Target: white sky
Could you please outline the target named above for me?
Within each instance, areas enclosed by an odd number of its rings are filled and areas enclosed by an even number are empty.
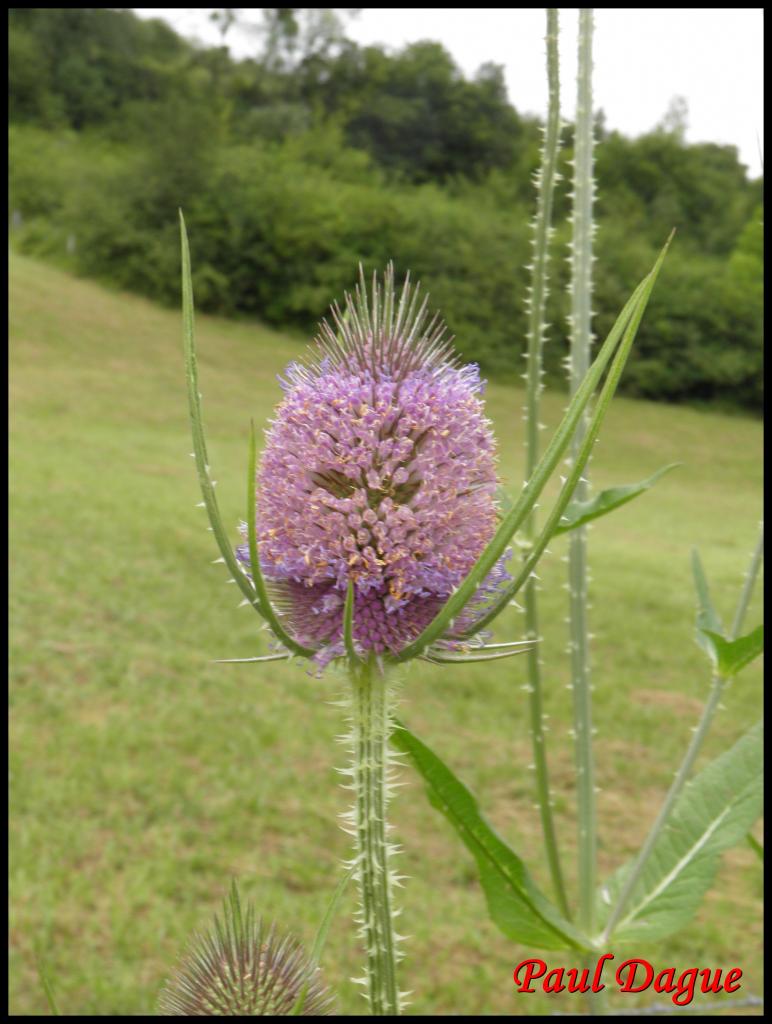
[[[635,137],[660,122],[673,96],[683,95],[688,103],[688,141],[708,141],[736,145],[752,176],[760,176],[763,145],[763,9],[608,9],[595,9],[594,74],[595,107],[605,110],[607,127]],[[546,105],[544,54],[545,9],[367,9],[347,22],[347,35],[361,44],[381,43],[394,48],[426,38],[442,42],[466,74],[472,75],[483,62],[490,61],[504,65],[510,100],[519,112],[543,115]],[[561,89],[565,117],[573,118],[578,9],[560,9]],[[133,9],[141,17],[162,17],[183,34],[218,44],[220,34],[207,18],[213,9]],[[226,38],[235,57],[255,55],[256,40],[233,29]],[[257,19],[259,9],[244,9],[245,16]]]

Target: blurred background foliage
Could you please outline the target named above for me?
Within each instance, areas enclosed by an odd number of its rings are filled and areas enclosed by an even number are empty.
[[[424,281],[466,356],[503,381],[517,374],[525,341],[524,291],[540,134],[540,121],[520,115],[507,101],[502,67],[487,63],[467,80],[440,43],[418,41],[396,52],[354,43],[345,36],[346,12],[323,9],[217,10],[223,46],[203,48],[185,40],[160,20],[141,20],[128,10],[14,8],[9,15],[10,150],[9,210],[14,246],[171,305],[179,302],[178,206],[184,209],[193,246],[197,307],[208,312],[258,316],[266,322],[310,331],[333,299],[351,285],[359,261],[370,271],[389,260]],[[644,322],[622,384],[626,393],[658,400],[703,402],[760,410],[762,350],[762,180],[749,180],[733,146],[686,143],[684,102],[675,100],[658,128],[635,140],[606,129],[601,111],[597,117],[598,205],[596,331],[602,337],[673,226],[679,235]],[[554,341],[546,349],[547,371],[557,381],[566,347],[566,262],[556,258],[549,313]],[[570,126],[565,130],[556,255],[568,240],[568,163],[572,155]],[[252,18],[255,58],[235,61],[225,45],[229,29]]]

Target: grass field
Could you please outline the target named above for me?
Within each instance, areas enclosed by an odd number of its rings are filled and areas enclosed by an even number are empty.
[[[311,678],[300,665],[223,666],[211,659],[261,654],[268,645],[257,618],[228,586],[201,509],[190,449],[178,314],[14,255],[11,261],[11,759],[12,825],[11,1014],[47,1014],[34,951],[43,950],[62,1014],[153,1015],[158,989],[190,932],[208,921],[234,875],[261,912],[310,943],[349,849],[335,816],[348,805],[334,770],[347,756],[333,738],[342,731],[339,677]],[[601,859],[604,873],[633,851],[647,830],[698,717],[709,679],[703,656],[693,642],[694,601],[689,560],[692,544],[700,548],[719,610],[729,618],[757,531],[761,508],[761,425],[755,420],[618,399],[603,429],[591,472],[596,487],[642,479],[666,462],[683,462],[652,491],[599,523],[590,534]],[[488,921],[470,858],[406,769],[391,816],[404,852],[401,932],[409,936],[401,986],[414,992],[411,1013],[538,1014],[581,1009],[577,996],[515,996],[510,973],[528,951],[507,941]],[[405,680],[401,716],[474,789],[487,815],[548,888],[532,791],[523,658],[489,666],[412,668]],[[242,511],[249,418],[264,422],[281,394],[274,375],[302,351],[303,341],[252,325],[199,317],[198,332],[204,411],[224,521],[234,527]],[[744,845],[726,855],[716,885],[688,930],[658,946],[617,951],[669,966],[742,967],[744,995],[761,992],[761,869]],[[557,819],[567,875],[574,880],[573,752],[571,748],[561,541],[543,563],[543,644]],[[323,963],[344,1014],[365,1006],[350,979],[362,961],[350,922],[351,892],[331,932]],[[742,674],[727,694],[705,753],[716,754],[759,717],[762,671],[757,663]],[[512,492],[522,481],[521,393],[492,384],[486,400],[500,439],[502,477]],[[544,420],[556,425],[564,399],[547,394]],[[519,636],[519,617],[513,609],[498,630],[500,637]],[[757,598],[747,620],[749,628],[762,618]],[[626,999],[644,1004],[663,999],[650,993]]]

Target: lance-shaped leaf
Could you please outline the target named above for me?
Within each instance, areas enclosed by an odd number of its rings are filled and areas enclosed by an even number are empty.
[[[709,654],[715,665],[718,673],[723,679],[729,679],[738,673],[763,652],[763,625],[760,625],[750,633],[730,641],[718,633],[707,629],[701,631],[702,636],[707,640]]]
[[[440,646],[430,648],[420,656],[423,660],[436,664],[463,664],[495,660],[516,656],[528,652],[538,646],[538,640],[527,640],[523,641],[486,645],[471,646],[459,652]]]
[[[463,665],[478,662],[485,662],[513,657],[533,649],[535,644],[520,650],[515,650],[466,655],[455,657],[451,655],[437,654],[431,651],[419,656],[423,660],[435,664],[456,664]]]
[[[47,962],[40,943],[36,941],[35,946],[35,959],[38,976],[51,1012],[51,1015],[56,1016],[61,1015],[55,998],[53,981],[48,969]]]
[[[406,646],[395,660],[402,662],[417,656],[442,635],[471,598],[481,583],[504,553],[514,534],[527,517],[568,446],[583,413],[612,357],[613,362],[581,449],[575,460],[569,479],[573,484],[567,494],[565,485],[560,499],[540,536],[539,557],[557,525],[555,512],[563,513],[585,465],[614,392],[658,274],[670,243],[669,238],[652,270],[637,287],[619,315],[607,338],[569,405],[567,411],[530,478],[511,510],[505,515],[496,533],[458,588],[448,599],[435,618],[412,643]],[[497,605],[498,612],[507,604],[508,598]]]
[[[585,950],[590,947],[587,941],[536,886],[522,861],[494,831],[481,815],[477,802],[471,793],[432,751],[400,723],[396,723],[390,742],[399,750],[407,754],[426,785],[430,803],[443,813],[476,860],[491,919],[509,939],[545,949],[562,949]]]
[[[712,602],[705,573],[697,549],[692,551],[692,569],[698,601],[695,638],[697,643],[705,652],[712,662],[718,675],[725,679],[731,678],[763,652],[763,626],[758,627],[750,633],[731,640],[726,637],[724,628]]]
[[[353,635],[353,626],[354,604],[355,597],[354,592],[354,584],[352,580],[349,580],[344,608],[343,625],[344,645],[347,655],[352,662],[357,662],[361,660],[358,655],[355,646]]]
[[[249,602],[260,614],[264,614],[263,599],[247,577],[237,559],[221,520],[208,460],[202,418],[194,330],[194,316],[192,282],[189,247],[183,215],[180,210],[182,270],[183,335],[189,405],[195,461],[202,495],[212,531],[223,560],[233,579]],[[281,630],[276,635],[293,653],[304,656],[311,656],[314,652],[299,646]],[[271,608],[266,595],[265,600],[266,608]],[[277,617],[273,616],[274,622],[269,622],[273,629]],[[253,513],[246,522],[255,519]]]
[[[564,511],[554,535],[562,534],[582,526],[591,521],[605,515],[626,504],[650,488],[665,474],[681,463],[672,463],[661,468],[647,479],[639,482],[605,489],[586,501],[572,501]]]
[[[452,621],[461,611],[504,552],[514,534],[527,517],[567,447],[584,410],[589,402],[627,326],[638,309],[643,307],[650,291],[651,272],[639,285],[624,307],[582,384],[575,394],[563,418],[532,475],[514,505],[504,516],[496,533],[460,585],[449,598],[432,621],[413,642],[403,649],[395,660],[402,662],[417,656],[444,633]]]
[[[334,919],[347,886],[354,874],[357,866],[356,861],[347,871],[338,883],[318,929],[310,957],[312,964],[319,965],[330,927]],[[302,1012],[309,990],[311,978],[309,976],[290,1015],[298,1015]]]
[[[650,294],[670,242],[664,248],[654,269],[644,283],[646,288],[625,329],[622,342],[614,357],[612,364],[568,475],[540,533],[531,546],[518,575],[508,586],[502,589],[483,617],[476,620],[473,629],[462,635],[462,639],[484,628],[500,614],[529,578],[557,529],[574,493],[589,458],[617,386]],[[578,396],[587,381],[586,377],[574,396]],[[506,518],[499,529],[499,534],[506,523]],[[587,373],[590,377],[596,364]],[[496,542],[497,534],[491,544]]]
[[[698,605],[697,610],[695,639],[697,643],[713,661],[714,655],[712,644],[705,634],[705,630],[714,632],[723,636],[725,631],[720,618],[713,605],[704,569],[697,549],[692,549],[692,570]]]
[[[193,299],[189,247],[183,215],[180,210],[182,274],[183,335],[189,405],[195,461],[201,491],[213,534],[224,561],[233,578],[250,603],[254,604],[255,594],[253,588],[241,569],[229,542],[220,517],[208,460],[202,421],[194,331]]]
[[[743,841],[762,810],[762,763],[763,727],[759,722],[725,753],[711,763],[688,784],[677,801],[668,825],[660,835],[627,904],[627,909],[613,931],[613,938],[620,942],[657,940],[683,927],[691,918],[711,884],[722,852]],[[618,897],[626,877],[634,863],[634,859],[616,872],[599,891],[598,914],[602,924]]]
[[[283,660],[288,660],[291,656],[289,652],[281,652],[262,656],[243,658],[215,659],[213,663],[222,664],[230,664],[259,663]]]
[[[761,843],[749,832],[746,838],[749,845],[762,863],[764,862],[764,849]]]

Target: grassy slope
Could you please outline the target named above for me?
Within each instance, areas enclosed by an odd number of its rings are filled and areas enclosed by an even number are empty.
[[[178,315],[15,256],[11,268],[12,470],[12,755],[13,823],[12,1014],[46,1013],[32,950],[45,949],[63,1013],[111,1015],[153,1013],[155,994],[184,939],[218,904],[232,875],[263,912],[310,941],[349,848],[334,816],[347,805],[333,768],[346,758],[333,739],[341,730],[338,678],[312,679],[298,666],[215,666],[210,658],[256,654],[267,646],[256,619],[226,584],[200,510],[189,444]],[[602,867],[609,870],[641,840],[687,740],[707,687],[706,667],[691,638],[694,609],[689,567],[689,547],[700,546],[719,608],[729,617],[760,515],[761,428],[755,421],[620,399],[606,424],[591,472],[596,486],[641,478],[668,461],[685,463],[646,495],[598,525],[591,535]],[[469,859],[407,772],[393,810],[407,881],[401,930],[410,936],[402,980],[418,1013],[535,1013],[577,1008],[576,997],[513,996],[511,969],[528,952],[509,943],[488,923]],[[404,690],[403,716],[474,788],[491,820],[518,847],[546,886],[531,787],[523,663],[518,659],[490,668],[411,668]],[[248,420],[265,421],[280,393],[274,375],[303,349],[299,341],[256,327],[200,317],[199,340],[204,408],[225,522],[234,524],[241,513]],[[656,949],[631,950],[663,966],[742,966],[745,992],[760,990],[760,869],[751,852],[743,847],[726,856],[719,882],[688,931]],[[557,813],[569,877],[573,872],[571,713],[564,655],[563,542],[543,568],[544,654]],[[521,481],[520,393],[492,385],[487,400],[501,440],[503,476],[513,491]],[[761,669],[754,665],[729,692],[708,746],[713,753],[738,736],[758,715]],[[363,1005],[349,978],[360,964],[357,942],[344,916],[335,923],[324,963],[346,1013]],[[547,395],[545,419],[557,423],[562,397]],[[514,609],[499,633],[516,637],[520,624]],[[748,623],[761,618],[757,602]]]

